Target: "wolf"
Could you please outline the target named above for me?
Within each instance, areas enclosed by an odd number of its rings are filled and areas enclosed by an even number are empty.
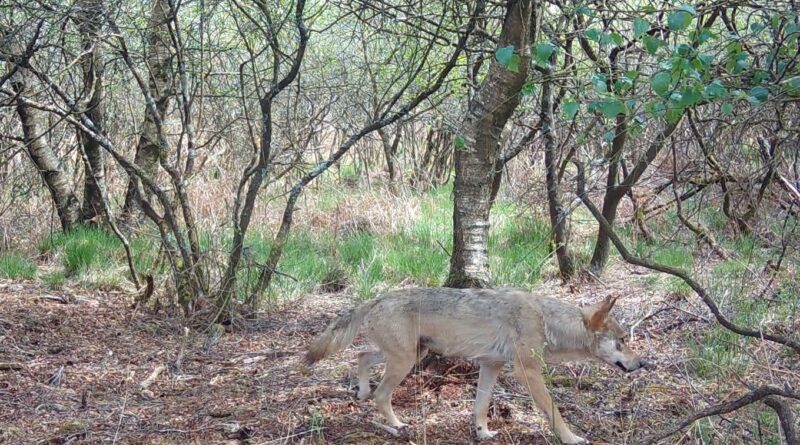
[[[479,439],[489,439],[497,433],[488,429],[487,416],[492,389],[504,364],[513,363],[513,374],[528,391],[561,442],[568,444],[588,443],[585,439],[573,433],[564,421],[550,396],[542,374],[545,363],[579,360],[596,359],[630,372],[646,366],[647,362],[632,351],[625,343],[626,333],[610,313],[617,297],[610,296],[600,303],[582,308],[552,298],[534,295],[521,289],[408,288],[388,292],[349,311],[332,322],[308,347],[302,362],[309,366],[343,349],[351,343],[362,327],[366,336],[378,349],[359,352],[357,369],[359,386],[358,397],[362,401],[371,395],[369,379],[371,366],[386,362],[385,372],[380,383],[372,394],[377,408],[392,427],[401,428],[407,425],[397,418],[391,406],[391,394],[417,362],[431,351],[447,357],[460,357],[475,361],[480,366],[474,410],[476,432]]]

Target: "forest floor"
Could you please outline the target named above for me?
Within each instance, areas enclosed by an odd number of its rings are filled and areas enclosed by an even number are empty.
[[[340,311],[356,303],[347,293],[310,296],[288,303],[222,336],[215,345],[209,345],[201,327],[186,331],[186,319],[132,310],[133,297],[122,293],[66,289],[57,293],[34,282],[0,280],[0,444],[67,444],[88,443],[143,444],[400,443],[460,444],[476,442],[472,426],[472,410],[477,372],[469,363],[442,361],[408,376],[393,395],[397,414],[412,425],[397,438],[384,430],[373,403],[355,400],[354,352],[364,344],[360,337],[353,346],[307,371],[297,363],[305,345]],[[570,364],[551,367],[550,381],[553,397],[575,432],[598,444],[635,443],[644,436],[660,431],[690,412],[737,394],[742,385],[730,379],[700,381],[693,377],[693,360],[686,344],[702,341],[703,332],[714,327],[704,306],[693,296],[679,300],[660,290],[649,273],[617,263],[600,282],[590,280],[566,287],[553,280],[545,282],[534,291],[584,305],[610,294],[621,295],[616,314],[629,325],[634,324],[632,346],[656,365],[656,369],[624,374],[601,364]],[[489,426],[501,433],[489,443],[557,444],[523,388],[504,373],[495,389]],[[754,437],[755,431],[733,415],[708,421],[682,437],[675,436],[663,443],[699,443],[701,435],[712,443],[770,443]],[[142,386],[157,369],[163,370],[147,388]],[[737,415],[758,417],[758,408]],[[757,366],[746,373],[759,374]]]

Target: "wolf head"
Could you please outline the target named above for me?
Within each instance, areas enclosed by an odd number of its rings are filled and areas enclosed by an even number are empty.
[[[625,343],[626,332],[609,312],[612,308],[616,301],[617,297],[609,296],[602,302],[583,309],[584,323],[592,338],[591,352],[597,358],[607,363],[618,367],[624,371],[630,372],[648,365],[646,361],[633,352]]]

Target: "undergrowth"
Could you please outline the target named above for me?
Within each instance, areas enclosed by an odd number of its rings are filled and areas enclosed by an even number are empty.
[[[21,254],[14,252],[9,252],[11,253],[0,254],[0,278],[19,279],[32,279],[36,277],[37,271],[37,265],[29,258]]]
[[[373,192],[330,187],[319,190],[305,216],[308,222],[334,214],[336,227],[315,227],[302,221],[295,226],[287,243],[276,274],[265,297],[267,305],[283,299],[293,299],[307,294],[346,291],[361,299],[367,299],[386,289],[401,286],[440,286],[446,278],[452,246],[452,185],[447,185],[421,193],[404,190],[402,196],[391,198]],[[512,202],[498,201],[492,211],[489,247],[493,284],[501,286],[533,287],[540,279],[542,269],[549,258],[549,224],[532,217]],[[52,287],[59,287],[70,281],[92,288],[121,286],[129,274],[121,243],[111,232],[95,228],[80,228],[67,233],[51,235],[40,243],[39,251],[61,266],[60,270],[46,274],[42,279]],[[239,293],[244,298],[253,290],[271,249],[273,231],[253,228],[249,234],[238,279]],[[144,228],[129,238],[135,267],[140,273],[167,274],[166,263],[160,256],[158,236]],[[200,248],[221,260],[211,267],[220,267],[230,247],[231,239],[217,233],[201,232]],[[369,207],[379,205],[392,206],[403,214],[391,216]]]

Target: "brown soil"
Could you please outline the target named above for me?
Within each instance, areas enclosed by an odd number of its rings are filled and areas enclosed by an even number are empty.
[[[318,365],[310,372],[297,365],[305,344],[339,312],[354,303],[344,294],[310,296],[296,304],[265,314],[257,321],[224,334],[215,345],[208,345],[206,330],[192,328],[185,337],[185,319],[131,310],[132,296],[112,292],[52,291],[33,283],[0,281],[0,444],[66,444],[89,443],[134,444],[409,443],[458,444],[475,442],[471,415],[476,369],[466,362],[440,361],[409,376],[393,395],[397,413],[412,426],[396,438],[384,430],[372,403],[355,401],[354,352],[362,342]],[[578,433],[598,444],[636,443],[637,439],[666,427],[689,412],[742,392],[742,384],[734,379],[700,383],[693,375],[686,344],[712,325],[704,309],[697,301],[674,301],[649,289],[643,272],[618,266],[602,283],[590,282],[565,288],[552,281],[536,290],[581,304],[597,301],[609,293],[621,294],[618,311],[628,324],[639,321],[631,343],[655,363],[658,369],[625,375],[599,364],[573,364],[551,367],[552,393],[565,418]],[[547,444],[556,442],[526,393],[511,377],[502,376],[492,402],[490,426],[501,433],[489,443]],[[706,422],[711,443],[757,443],[756,412],[767,409],[761,405]],[[755,384],[771,378],[798,384],[798,363],[786,365],[778,376],[764,376],[769,359],[761,365],[753,363],[741,378]],[[779,357],[772,346],[755,344],[753,358]],[[140,386],[160,365],[166,368],[145,390]],[[701,443],[691,435],[672,438],[664,443]]]

